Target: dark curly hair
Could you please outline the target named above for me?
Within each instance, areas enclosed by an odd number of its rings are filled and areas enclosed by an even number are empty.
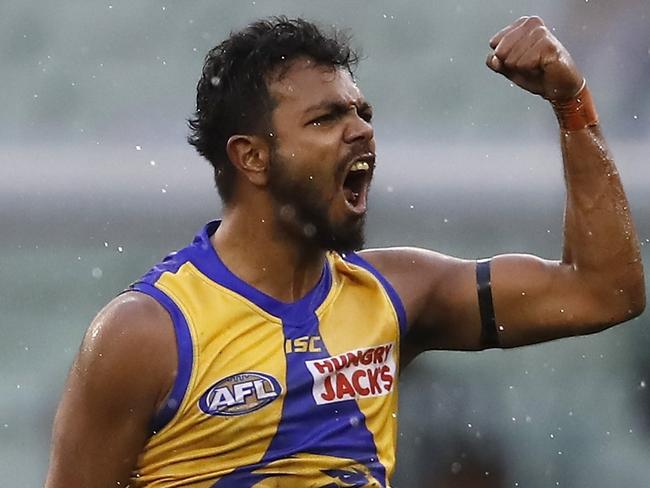
[[[282,76],[283,67],[289,68],[289,62],[300,56],[311,57],[316,63],[346,69],[352,76],[352,69],[358,61],[358,56],[348,45],[349,38],[333,28],[331,35],[326,35],[313,23],[300,19],[291,19],[281,16],[257,21],[232,34],[223,42],[209,51],[205,59],[201,77],[197,85],[196,111],[188,121],[190,131],[188,142],[211,163],[215,172],[215,184],[224,203],[228,203],[232,196],[235,170],[226,153],[226,145],[229,138],[236,134],[268,134],[271,130],[271,114],[275,105],[269,93],[267,83],[271,74]]]

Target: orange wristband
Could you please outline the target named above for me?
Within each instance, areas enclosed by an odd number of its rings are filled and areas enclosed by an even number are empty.
[[[598,124],[598,116],[590,91],[585,82],[583,82],[583,86],[573,98],[566,101],[558,102],[551,102],[559,123],[561,129],[565,131],[578,131]]]

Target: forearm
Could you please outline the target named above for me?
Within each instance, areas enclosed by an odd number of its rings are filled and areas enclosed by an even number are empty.
[[[626,196],[616,167],[598,125],[574,131],[561,130],[561,141],[567,193],[565,216],[563,262],[571,267],[591,286],[595,286],[597,291],[603,294],[603,298],[619,304],[619,308],[636,312],[642,310],[645,302],[642,265],[639,245]]]

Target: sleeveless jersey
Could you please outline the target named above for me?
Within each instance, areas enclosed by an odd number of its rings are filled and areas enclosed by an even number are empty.
[[[176,335],[178,358],[177,376],[166,403],[157,414],[149,437],[130,481],[133,487],[265,488],[270,487],[388,487],[395,461],[399,337],[405,326],[404,308],[393,288],[371,265],[355,254],[329,253],[319,283],[306,296],[293,303],[280,302],[242,281],[225,266],[209,241],[220,222],[209,222],[189,246],[167,257],[129,288],[147,294],[157,300],[171,316]]]

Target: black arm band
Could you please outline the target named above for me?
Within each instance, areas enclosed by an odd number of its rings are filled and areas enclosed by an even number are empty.
[[[481,343],[483,347],[490,348],[499,347],[499,340],[496,322],[491,289],[490,262],[490,258],[477,261],[476,269],[477,288],[481,325]]]

